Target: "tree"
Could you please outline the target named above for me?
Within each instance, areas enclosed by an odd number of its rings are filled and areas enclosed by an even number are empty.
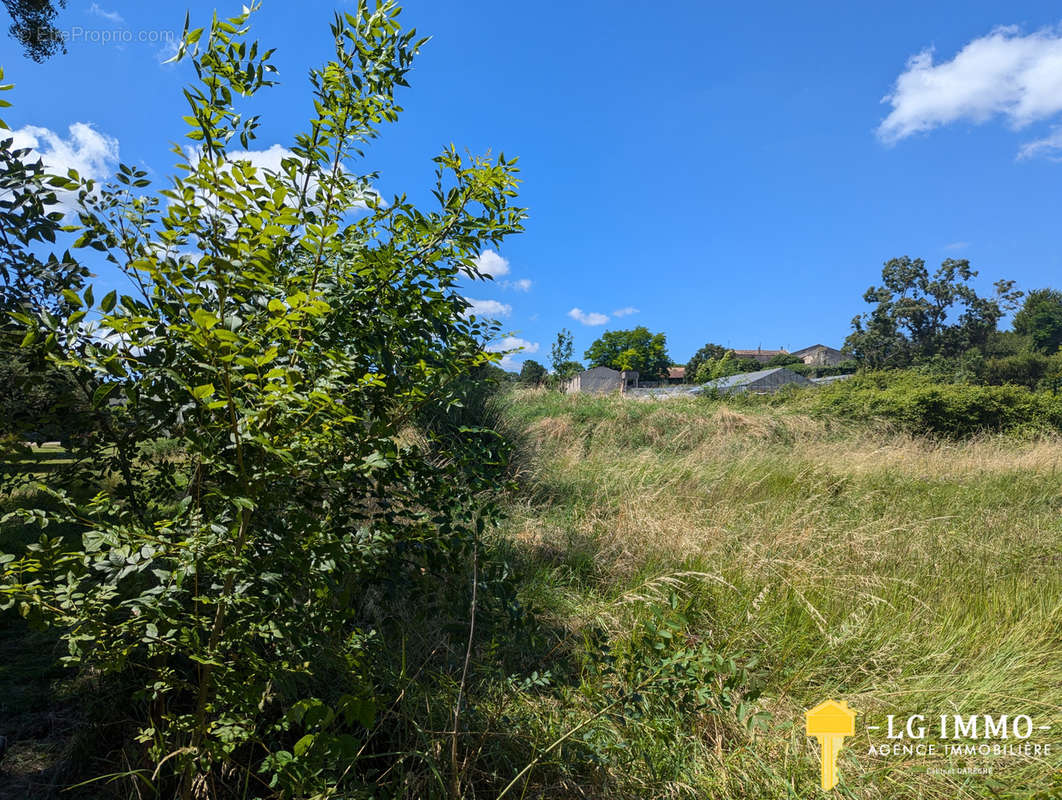
[[[863,299],[874,306],[873,310],[852,319],[853,330],[844,346],[861,361],[875,367],[900,366],[924,362],[935,357],[956,358],[971,348],[984,349],[1000,318],[1015,306],[1022,293],[1013,289],[1014,281],[1001,280],[994,283],[995,291],[993,297],[981,297],[970,284],[977,273],[966,260],[946,259],[934,273],[930,274],[923,260],[906,256],[886,262],[882,271],[883,286],[870,286]]]
[[[533,359],[528,359],[523,362],[519,379],[521,383],[531,386],[538,386],[546,379],[547,371],[543,365]]]
[[[61,233],[63,214],[55,209],[58,200],[53,177],[48,175],[40,159],[30,160],[31,150],[14,148],[12,138],[0,138],[0,435],[16,448],[22,440],[66,440],[70,435],[87,429],[91,424],[76,396],[69,391],[71,375],[48,360],[41,342],[34,342],[29,328],[11,315],[41,310],[56,316],[68,315],[75,310],[64,293],[81,291],[89,271],[66,254],[42,256],[42,251],[53,244]],[[4,73],[0,68],[0,83]]]
[[[780,353],[770,358],[765,365],[767,367],[783,367],[803,363],[802,359],[789,353]]]
[[[721,357],[707,359],[701,362],[695,376],[695,382],[702,383],[728,376],[757,371],[763,369],[764,365],[755,359],[749,358],[738,358],[732,350],[727,350]]]
[[[27,56],[38,63],[59,52],[66,52],[61,32],[53,23],[57,14],[56,7],[65,8],[67,0],[2,0],[13,21],[8,33],[22,45]]]
[[[443,576],[476,561],[478,534],[495,514],[490,498],[505,459],[499,435],[460,416],[477,371],[499,358],[483,349],[494,326],[467,318],[461,280],[486,278],[476,267],[479,252],[521,229],[524,210],[512,205],[517,183],[514,159],[463,156],[451,145],[435,157],[437,208],[417,209],[402,196],[380,204],[350,163],[400,110],[395,98],[423,41],[401,28],[394,5],[359,2],[355,12],[335,16],[335,58],[311,72],[312,118],[276,171],[256,167],[233,153],[249,149],[259,120],[243,115],[243,102],[272,83],[271,51],[244,40],[253,9],[183,34],[177,58],[191,57],[199,80],[186,90],[189,147],[177,147],[178,174],[157,192],[145,171],[122,164],[113,182],[98,186],[72,173],[45,181],[80,198],[73,249],[98,251],[132,289],[96,296],[91,285],[63,288],[61,308],[33,299],[11,315],[27,332],[22,340],[72,376],[99,434],[75,443],[68,469],[9,477],[46,493],[47,506],[15,509],[10,516],[43,528],[41,539],[21,552],[0,554],[0,609],[17,606],[32,623],[54,625],[65,640],[64,659],[97,682],[118,674],[126,741],[120,750],[158,797],[243,797],[297,797],[375,794],[357,786],[370,770],[358,764],[382,710],[409,677],[389,653],[404,652],[407,630],[393,631],[393,617],[434,616]],[[20,267],[27,256],[7,232],[42,243],[67,230],[53,190],[33,203],[0,206],[14,216],[0,237],[4,257]],[[174,457],[155,461],[148,452],[162,441],[172,443]],[[438,650],[452,654],[469,635],[460,630]],[[456,748],[450,786],[460,781]],[[105,766],[100,759],[85,759],[85,770]]]
[[[700,362],[693,378],[694,382],[698,384],[703,384],[713,380],[714,367],[716,363],[716,359],[707,359]]]
[[[1028,337],[1034,349],[1049,355],[1057,352],[1062,345],[1062,291],[1046,288],[1029,292],[1021,308],[1015,315],[1013,322],[1014,333]]]
[[[698,383],[703,383],[720,378],[742,373],[748,371],[743,363],[745,359],[737,359],[732,350],[728,350],[720,358],[708,359],[700,364],[696,377]]]
[[[573,352],[573,337],[571,331],[565,328],[559,332],[551,349],[551,364],[554,374],[561,378],[567,378],[575,373],[570,371],[573,364],[579,364],[572,360]]]
[[[698,375],[700,365],[705,361],[711,359],[720,359],[728,352],[728,348],[712,343],[707,343],[696,352],[686,364],[686,375],[692,378]]]
[[[643,325],[630,330],[606,331],[601,337],[591,344],[584,357],[590,366],[606,366],[618,370],[637,370],[642,378],[650,380],[666,378],[669,366],[671,362],[666,349],[666,336],[662,333],[653,334]]]

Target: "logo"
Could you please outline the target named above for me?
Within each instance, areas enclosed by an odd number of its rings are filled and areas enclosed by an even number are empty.
[[[837,755],[842,748],[845,737],[854,735],[856,712],[848,707],[845,701],[837,702],[830,699],[806,711],[806,735],[816,737],[820,745],[821,753],[821,783],[823,790],[831,790],[837,783]]]
[[[935,713],[925,712],[901,716],[894,714],[880,715],[871,710],[864,722],[867,735],[867,756],[875,759],[899,756],[924,760],[942,756],[948,759],[947,765],[939,767],[931,763],[924,764],[928,775],[991,775],[1003,765],[990,763],[1001,757],[1009,759],[1040,760],[1052,754],[1052,742],[1042,740],[1053,729],[1050,722],[1027,713]],[[856,711],[845,701],[827,700],[806,711],[806,734],[818,740],[821,757],[821,786],[826,792],[838,785],[837,757],[845,745],[845,739],[854,735]],[[978,764],[974,759],[989,759]]]

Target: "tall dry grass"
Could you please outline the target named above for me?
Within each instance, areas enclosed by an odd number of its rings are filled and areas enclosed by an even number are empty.
[[[687,634],[724,652],[756,655],[766,683],[757,707],[772,714],[768,730],[752,736],[719,716],[713,733],[694,719],[627,722],[614,731],[634,756],[597,765],[589,773],[578,765],[553,764],[552,781],[598,797],[585,783],[587,773],[598,776],[598,790],[617,797],[805,798],[817,793],[817,747],[803,735],[803,710],[827,697],[843,698],[860,711],[856,734],[842,753],[840,796],[855,798],[969,798],[1049,796],[1062,749],[1062,439],[989,437],[948,443],[868,426],[817,420],[781,409],[741,410],[694,399],[654,403],[537,393],[512,396],[506,410],[510,426],[523,432],[517,475],[522,490],[513,498],[501,542],[524,558],[530,575],[524,593],[576,642],[602,630],[609,642],[620,643],[644,619],[677,602],[690,622]],[[866,728],[909,713],[1028,713],[1054,731],[1036,733],[1035,742],[1054,742],[1048,758],[868,756],[868,745],[885,741]],[[531,727],[561,731],[556,703],[529,693],[506,701]],[[993,775],[930,774],[927,769],[991,765]],[[582,677],[583,714],[593,713],[594,678]],[[667,742],[668,753],[653,751],[654,742]]]

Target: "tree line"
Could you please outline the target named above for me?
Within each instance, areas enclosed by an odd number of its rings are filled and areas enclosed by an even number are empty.
[[[923,259],[905,256],[888,260],[882,268],[882,284],[869,287],[862,297],[872,308],[853,317],[852,329],[841,350],[849,356],[844,369],[919,369],[949,380],[972,380],[992,384],[1014,383],[1032,388],[1044,384],[1054,387],[1062,378],[1062,291],[1051,288],[1019,291],[1012,280],[996,280],[991,294],[981,295],[972,284],[978,273],[967,260],[946,259],[932,272]],[[627,330],[607,331],[584,352],[587,367],[605,366],[617,370],[637,370],[643,380],[666,380],[669,366],[681,366],[668,357],[666,335],[642,326]],[[685,381],[699,384],[721,377],[772,367],[802,365],[802,360],[790,354],[779,353],[766,362],[737,356],[733,350],[709,341],[685,363]],[[566,328],[559,333],[551,351],[552,372],[535,360],[525,360],[518,380],[524,384],[536,384],[567,379],[584,368],[582,363],[572,360],[572,334]],[[1010,330],[998,330],[999,321],[1010,312],[1014,315]]]

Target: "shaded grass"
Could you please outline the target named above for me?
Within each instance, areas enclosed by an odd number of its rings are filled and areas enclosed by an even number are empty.
[[[868,744],[885,740],[865,727],[885,724],[885,714],[1026,713],[1058,730],[1062,720],[1062,440],[1049,436],[942,442],[850,422],[815,420],[782,408],[734,409],[704,400],[674,399],[660,403],[528,392],[509,398],[509,424],[525,432],[518,476],[522,489],[512,501],[502,541],[520,557],[530,576],[523,594],[592,654],[602,641],[623,648],[638,625],[678,599],[689,636],[707,641],[721,653],[754,654],[763,666],[765,686],[756,706],[772,714],[769,730],[752,736],[725,713],[678,719],[661,710],[613,727],[610,750],[640,756],[607,758],[595,766],[557,760],[536,785],[543,790],[551,782],[626,797],[805,797],[817,792],[817,748],[803,735],[803,710],[827,697],[843,698],[860,711],[856,735],[842,753],[839,796],[947,798],[1025,797],[1049,790],[1062,745],[1048,759],[999,758],[993,776],[928,775],[927,767],[983,766],[987,760],[867,755]],[[571,724],[580,717],[578,700],[562,694],[518,699],[525,725],[557,732],[558,696]],[[579,691],[584,716],[606,697],[600,680],[585,674]],[[639,588],[671,576],[694,573],[662,593],[640,593]]]
[[[57,631],[36,631],[19,615],[17,607],[0,612],[0,734],[7,738],[9,748],[0,767],[0,800],[51,797],[62,787],[77,734],[84,722],[79,711],[78,691],[72,687],[73,672],[63,667],[59,660],[65,651]],[[74,463],[63,447],[33,447],[30,451],[4,461],[3,491],[0,495],[0,516],[18,509],[55,508],[55,500],[33,486],[33,482]],[[42,535],[41,529],[13,518],[0,525],[0,552],[19,555]],[[51,525],[44,531],[49,537],[61,536],[75,540],[79,535],[71,525]],[[91,489],[77,484],[75,491],[85,496]],[[94,792],[83,790],[81,796],[95,796]]]
[[[72,459],[65,449],[56,445],[47,446],[31,446],[22,451],[5,455],[0,461],[0,471],[7,474],[31,474],[41,477],[57,469],[72,463]]]
[[[1062,726],[1062,490],[1062,439],[985,437],[959,443],[799,413],[799,406],[734,408],[693,398],[656,403],[528,391],[507,398],[504,424],[520,443],[513,462],[518,489],[507,498],[508,521],[487,540],[492,564],[507,562],[519,579],[519,605],[499,596],[487,607],[496,578],[481,573],[476,680],[469,688],[461,741],[469,796],[492,796],[537,754],[545,754],[508,797],[604,797],[791,798],[817,796],[818,749],[803,733],[803,710],[828,696],[843,698],[860,711],[856,735],[842,753],[840,798],[1022,798],[1050,792],[1059,759],[999,761],[995,776],[928,775],[926,767],[963,766],[962,760],[867,756],[868,724],[882,725],[888,713],[1030,713],[1040,723]],[[54,641],[0,621],[0,691],[14,702],[4,724],[19,730],[20,749],[4,763],[18,771],[18,791],[49,786],[49,766],[63,758],[63,678],[54,667]],[[426,720],[403,760],[443,763],[438,736],[445,735],[456,687],[439,675],[416,686],[411,683],[384,717],[388,726]],[[736,700],[771,715],[765,730],[748,725],[722,699],[726,674],[705,660],[693,664],[713,690],[711,703],[692,708],[675,681],[649,678],[664,659],[703,647],[736,664]],[[463,630],[464,603],[457,618],[435,613],[420,645],[403,617],[401,651],[415,665],[445,643],[427,634],[452,623]],[[446,789],[442,776],[381,758],[382,770],[407,771],[405,797],[437,796]],[[0,532],[5,552],[26,545],[30,530]],[[42,502],[32,491],[7,497],[8,508]],[[51,718],[61,724],[38,735],[33,726]],[[529,618],[517,628],[507,616],[520,612]]]

